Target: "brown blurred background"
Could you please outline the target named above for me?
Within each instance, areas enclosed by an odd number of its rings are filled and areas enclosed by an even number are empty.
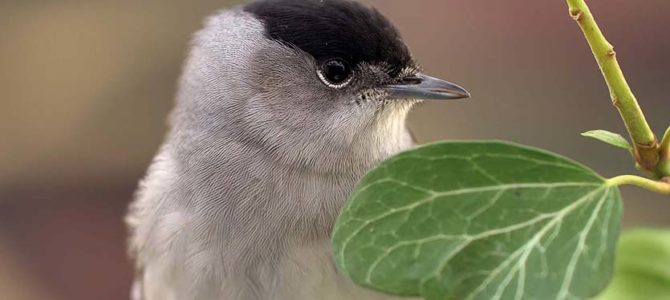
[[[176,84],[191,32],[199,28],[203,17],[236,1],[212,0],[184,1],[133,1],[103,0],[91,1],[1,0],[0,5],[0,300],[54,300],[127,299],[132,269],[124,254],[125,230],[121,218],[139,180],[162,139]],[[496,1],[436,0],[409,1],[369,0],[395,22],[426,71],[464,85],[475,95],[471,101],[427,104],[413,113],[410,122],[419,139],[425,142],[441,139],[504,139],[542,147],[573,157],[607,176],[633,171],[628,154],[579,136],[579,132],[599,128],[623,132],[623,126],[608,97],[607,90],[579,30],[569,17],[564,0],[538,1],[518,0]],[[590,0],[590,4],[610,41],[614,43],[629,80],[659,136],[670,123],[670,103],[667,83],[670,78],[670,1]],[[626,188],[626,226],[670,226],[670,200],[638,189]]]

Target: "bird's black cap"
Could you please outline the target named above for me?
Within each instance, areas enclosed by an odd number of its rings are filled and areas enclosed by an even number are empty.
[[[244,10],[255,15],[265,23],[266,33],[270,38],[296,47],[313,56],[319,63],[335,58],[345,59],[352,65],[356,65],[362,62],[373,63],[380,63],[385,62],[391,68],[390,72],[391,76],[396,76],[402,68],[411,66],[412,62],[411,56],[399,33],[389,20],[376,10],[353,1],[343,0],[259,0],[245,6]]]

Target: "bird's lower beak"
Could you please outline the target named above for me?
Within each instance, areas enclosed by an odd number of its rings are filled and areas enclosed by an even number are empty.
[[[389,95],[388,99],[414,99],[437,100],[441,100],[462,99],[470,97],[470,93],[463,88],[453,83],[440,79],[432,77],[419,73],[419,74],[406,78],[399,84],[390,85],[385,88]]]

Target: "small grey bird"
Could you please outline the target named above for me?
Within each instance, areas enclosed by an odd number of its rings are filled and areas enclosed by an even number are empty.
[[[137,300],[249,300],[394,299],[389,296],[359,288],[338,273],[331,256],[330,235],[337,216],[358,180],[379,162],[414,145],[405,123],[407,112],[422,99],[456,99],[470,96],[464,89],[454,84],[422,74],[393,25],[377,11],[355,2],[343,0],[262,0],[216,14],[207,20],[204,29],[195,35],[179,84],[176,106],[171,116],[170,131],[141,184],[127,218],[131,233],[130,252],[136,262],[136,279],[132,294]]]

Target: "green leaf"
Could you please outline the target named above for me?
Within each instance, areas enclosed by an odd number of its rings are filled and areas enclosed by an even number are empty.
[[[670,300],[670,231],[650,230],[635,230],[623,233],[620,241],[617,255],[616,270],[613,281],[606,291],[598,300]]]
[[[501,142],[441,142],[403,153],[383,163],[363,178],[337,222],[333,236],[334,253],[339,268],[355,282],[369,288],[400,296],[422,296],[428,299],[486,299],[586,299],[596,295],[605,288],[613,272],[614,256],[622,210],[621,198],[617,188],[606,185],[604,179],[580,164],[544,151]]]
[[[610,132],[605,130],[593,130],[583,133],[582,132],[582,136],[589,137],[599,140],[610,145],[632,151],[633,149],[629,142],[625,138],[619,134]]]

